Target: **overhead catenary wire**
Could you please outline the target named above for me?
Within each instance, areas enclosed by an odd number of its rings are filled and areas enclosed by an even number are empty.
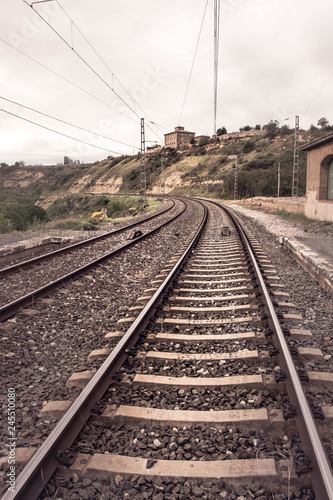
[[[323,90],[332,76],[333,76],[333,70],[331,73],[319,90],[306,109],[303,113],[302,116],[303,117],[307,112],[314,102],[319,96],[320,94]]]
[[[187,84],[184,98],[178,123],[180,125],[187,95],[192,75],[194,65],[196,57],[200,39],[203,26],[206,13],[208,4],[208,0],[207,0],[205,6],[201,24],[197,41],[193,59]]]
[[[135,110],[135,108],[131,107],[120,95],[119,93],[115,91],[113,87],[88,63],[83,56],[81,56],[77,50],[68,43],[66,39],[45,19],[33,6],[35,2],[30,3],[26,0],[22,1],[31,8],[46,24],[65,44],[97,77],[120,99],[123,104],[141,120],[140,116]],[[90,43],[82,33],[64,10],[62,6],[60,6],[67,16],[72,22],[90,46],[93,48]],[[158,136],[158,134],[151,129],[154,134]],[[131,95],[131,97],[135,104],[137,104],[134,100]],[[48,0],[51,1],[57,1],[55,0]],[[114,77],[116,76],[111,72]],[[151,121],[149,117],[147,118]]]
[[[68,18],[71,24],[72,48],[74,48],[73,35],[73,27],[75,27],[89,46],[100,60],[110,73],[112,78],[112,89],[113,87],[113,80],[117,81],[121,87],[131,99],[136,107],[140,109],[145,115],[148,120],[146,120],[146,127],[150,128],[157,137],[159,137],[157,133],[153,131],[149,125],[149,123],[156,125],[157,129],[161,132],[163,132],[159,129],[159,125],[152,121],[148,115],[138,103],[131,94],[117,77],[108,65],[95,48],[87,38],[82,31],[59,2],[58,0],[47,0],[50,1],[54,1],[58,4],[60,8]]]
[[[82,31],[69,15],[62,5],[60,4],[58,0],[54,0],[58,4],[60,8],[71,22],[71,28],[73,31],[73,25],[77,29],[86,42],[110,73],[113,79],[115,79],[132,100],[135,105],[145,114],[147,118],[151,121],[150,117],[147,114],[143,109],[137,102],[126,88],[113,72],[105,61],[91,43],[87,38]],[[73,44],[73,39],[72,42]]]
[[[103,135],[97,132],[94,132],[77,125],[72,124],[66,121],[52,116],[46,113],[42,112],[30,107],[9,99],[2,96],[0,96],[0,100],[1,99],[29,110],[51,119],[52,119],[80,130],[103,138],[133,148],[138,147],[131,144],[126,143]]]
[[[140,117],[136,112],[108,83],[80,54],[76,51],[74,47],[72,48],[71,46],[59,32],[33,7],[33,3],[30,5],[27,0],[23,0],[24,3],[34,10],[34,11],[50,28],[77,56],[111,91],[134,113],[139,119]]]
[[[122,155],[122,153],[98,146],[88,142],[71,136],[58,131],[52,129],[43,125],[37,123],[33,121],[23,117],[2,108],[0,108],[0,112],[1,111],[9,115],[13,116],[22,120],[49,131],[70,139],[87,145],[95,148],[119,155]]]
[[[0,37],[0,41],[7,45],[18,52],[34,62],[63,80],[99,102],[108,107],[114,111],[127,118],[137,124],[139,123],[137,120],[129,116],[124,113],[98,97],[86,90],[57,72],[42,63],[8,42]]]

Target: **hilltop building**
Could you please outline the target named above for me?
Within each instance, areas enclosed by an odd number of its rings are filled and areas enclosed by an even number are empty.
[[[302,146],[300,149],[307,152],[307,199],[305,207],[305,215],[311,218],[333,221],[333,132]]]
[[[195,136],[195,132],[184,131],[184,127],[178,126],[176,128],[175,126],[175,130],[176,131],[165,134],[165,147],[169,147],[177,149],[180,145],[185,144],[190,144],[192,139],[194,140]]]

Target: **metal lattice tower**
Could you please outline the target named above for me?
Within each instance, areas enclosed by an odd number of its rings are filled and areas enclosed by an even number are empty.
[[[141,184],[140,188],[141,200],[141,204],[144,203],[143,210],[146,211],[146,203],[147,199],[146,192],[146,163],[145,142],[145,131],[144,118],[141,118]]]
[[[161,156],[160,176],[160,187],[161,195],[165,194],[165,187],[164,174],[163,170],[164,162],[163,156]]]
[[[298,197],[298,181],[299,159],[299,116],[295,116],[295,127],[294,146],[294,150],[293,171],[293,178],[292,193],[292,197]]]
[[[238,163],[236,159],[235,168],[235,174],[234,191],[234,199],[237,200],[238,198]]]
[[[220,19],[220,0],[214,0],[214,129],[213,133],[216,134],[216,125],[217,103],[217,95],[218,73],[218,69],[219,47],[219,41]]]

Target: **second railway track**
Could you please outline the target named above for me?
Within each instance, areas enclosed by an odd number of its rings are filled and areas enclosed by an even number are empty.
[[[331,406],[320,408],[325,420],[319,431],[305,395],[306,387],[332,389],[332,376],[323,372],[306,372],[301,366],[303,360],[322,360],[322,353],[315,349],[294,346],[299,338],[311,339],[311,333],[302,328],[301,318],[257,242],[236,231],[228,215],[222,215],[220,207],[208,203],[210,216],[205,231],[192,250],[183,244],[118,323],[118,330],[106,334],[105,343],[90,353],[84,367],[68,379],[69,397],[67,401],[50,402],[43,409],[44,419],[58,417],[65,407],[71,407],[23,472],[18,482],[20,492],[16,498],[36,498],[59,457],[62,464],[41,495],[41,499],[54,494],[54,498],[139,498],[168,499],[206,498],[315,499],[333,499],[332,471],[329,461],[330,447],[322,442],[332,422]],[[72,445],[73,440],[86,421],[86,425]],[[85,387],[79,397],[71,404],[82,387]],[[232,230],[229,236],[226,226]]]
[[[85,239],[76,242],[69,245],[62,245],[62,247],[58,249],[44,252],[36,247],[36,255],[28,260],[21,257],[22,249],[15,253],[6,256],[6,262],[10,264],[5,267],[0,268],[0,278],[10,275],[46,261],[76,250],[119,235],[124,232],[129,231],[168,212],[175,206],[175,202],[173,199],[166,200],[166,206],[164,206],[152,214],[134,218],[134,222],[121,225],[119,228]],[[34,253],[32,249],[30,249],[30,253]]]
[[[131,224],[113,232],[83,241],[58,250],[4,269],[0,273],[2,294],[0,300],[0,321],[6,319],[20,308],[24,308],[40,298],[45,296],[51,291],[93,267],[111,258],[124,249],[147,237],[182,213],[187,207],[180,200],[173,201],[168,208],[141,221]],[[133,234],[133,227],[140,227],[142,235],[129,242],[128,237],[130,230]]]

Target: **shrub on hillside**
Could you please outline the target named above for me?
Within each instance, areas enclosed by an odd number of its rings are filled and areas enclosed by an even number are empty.
[[[250,139],[245,142],[243,146],[243,153],[246,154],[247,154],[256,149],[256,143],[255,141]]]
[[[11,224],[14,230],[26,230],[31,223],[38,222],[44,222],[48,220],[46,211],[42,208],[34,204],[34,200],[32,198],[28,197],[8,195],[3,198],[0,203],[0,210],[3,214],[5,219],[7,219]]]
[[[93,230],[97,230],[99,225],[99,223],[96,219],[90,218],[88,221],[83,223],[82,225],[82,229],[88,231]]]
[[[6,218],[2,211],[1,213],[0,211],[0,234],[3,234],[8,233],[14,230],[14,227],[10,220]]]
[[[139,199],[119,197],[113,197],[109,202],[107,210],[107,216],[110,218],[114,218],[118,217],[125,212],[131,208],[136,209],[138,208],[138,204],[141,203]]]
[[[110,164],[110,167],[112,167],[116,165],[126,159],[128,159],[129,160],[125,163],[132,160],[132,157],[130,157],[126,155],[116,157],[112,158],[109,159],[113,159],[112,160]]]

